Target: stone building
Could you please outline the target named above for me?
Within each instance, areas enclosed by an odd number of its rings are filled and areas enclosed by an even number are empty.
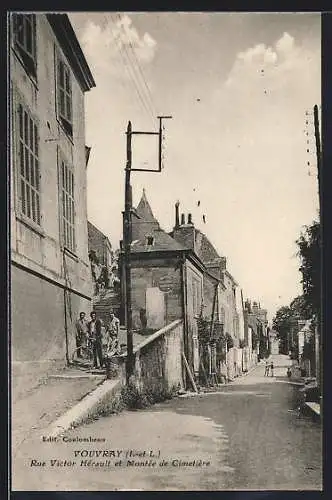
[[[196,229],[189,214],[186,221],[183,213],[179,219],[179,204],[175,205],[175,226],[169,234],[163,230],[154,216],[144,190],[142,197],[132,216],[131,278],[132,286],[132,309],[133,327],[139,330],[156,330],[178,319],[184,319],[184,351],[193,372],[197,375],[200,368],[197,320],[202,311],[205,317],[212,319],[212,311],[214,321],[224,323],[227,314],[231,317],[230,311],[236,311],[235,295],[232,287],[230,292],[231,302],[227,302],[225,279],[231,280],[232,286],[236,284],[229,273],[225,275],[226,258],[220,257],[206,236],[200,231]],[[236,321],[227,317],[230,335],[236,335]],[[122,298],[121,303],[125,303],[125,291],[124,268],[122,260]]]
[[[86,172],[89,149],[85,144],[84,94],[96,85],[67,14],[13,14],[9,17],[10,89],[10,128],[11,242],[11,339],[13,366],[27,366],[32,370],[35,366],[35,376],[42,374],[54,363],[64,364],[70,356],[74,340],[73,322],[80,310],[89,311],[92,288],[88,251],[87,214],[87,181]]]
[[[268,333],[269,345],[269,351],[271,355],[275,355],[279,354],[279,345],[278,334],[275,330],[271,329]]]
[[[235,340],[235,344],[238,344],[240,339],[244,337],[243,321],[242,316],[242,309],[239,302],[239,289],[238,284],[227,268],[227,260],[225,256],[220,256],[211,242],[204,233],[195,227],[190,214],[188,216],[187,223],[185,223],[185,215],[181,213],[181,221],[179,221],[178,206],[176,203],[176,221],[174,229],[170,234],[174,239],[180,243],[186,248],[190,248],[204,264],[205,270],[203,284],[204,291],[203,310],[204,316],[211,317],[215,293],[215,320],[222,323],[224,332],[229,334]]]
[[[244,338],[246,345],[250,345],[250,339],[253,351],[256,351],[259,358],[265,357],[269,351],[268,326],[267,313],[266,309],[261,308],[260,304],[256,301],[251,302],[251,301],[247,299],[244,305]]]
[[[88,247],[89,253],[94,252],[97,258],[100,265],[105,266],[110,269],[112,265],[113,261],[113,253],[112,246],[110,242],[108,237],[94,225],[88,220]]]
[[[183,348],[190,366],[193,372],[198,372],[199,366],[197,325],[196,318],[200,314],[203,292],[203,277],[204,267],[202,263],[193,252],[185,248],[162,229],[154,216],[144,190],[142,197],[137,207],[133,212],[132,223],[131,276],[132,289],[132,310],[133,328],[141,332],[150,332],[155,331],[169,324],[177,319],[184,319],[185,327]],[[125,303],[125,288],[123,256],[121,254],[120,259],[121,265],[122,303]],[[122,323],[126,319],[122,317]]]
[[[89,257],[91,268],[92,278],[95,284],[94,289],[96,295],[101,287],[105,289],[112,285],[112,268],[114,256],[111,244],[107,236],[103,233],[94,225],[88,220],[88,245]]]

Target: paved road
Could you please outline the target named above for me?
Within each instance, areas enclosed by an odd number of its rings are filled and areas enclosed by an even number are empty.
[[[298,417],[297,408],[299,395],[298,386],[290,384],[285,377],[287,358],[278,355],[275,359],[275,377],[264,377],[264,366],[259,366],[250,374],[224,387],[222,392],[184,398],[177,398],[144,411],[125,412],[115,416],[105,417],[93,423],[69,432],[66,439],[100,438],[106,441],[97,443],[69,442],[46,443],[42,442],[27,445],[26,454],[17,461],[13,489],[55,490],[174,490],[271,490],[275,489],[292,490],[321,489],[322,475],[321,427],[310,420]],[[90,452],[105,451],[105,457],[86,457]],[[67,464],[51,465],[50,459],[67,460]],[[45,465],[31,465],[31,459],[45,461]],[[126,456],[130,449],[137,456]],[[138,456],[138,451],[146,455]]]

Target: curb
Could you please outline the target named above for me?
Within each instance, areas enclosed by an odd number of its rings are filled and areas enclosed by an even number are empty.
[[[95,389],[84,397],[81,401],[74,406],[65,413],[49,426],[49,428],[43,431],[43,436],[47,435],[49,437],[57,437],[74,426],[80,424],[88,417],[92,415],[103,402],[108,399],[114,397],[122,386],[121,381],[117,379],[115,380],[106,380]]]

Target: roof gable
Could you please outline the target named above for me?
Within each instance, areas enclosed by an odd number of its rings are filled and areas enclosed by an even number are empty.
[[[143,191],[141,199],[135,211],[141,220],[142,219],[147,222],[157,222],[157,221],[154,216],[150,205],[148,201],[146,196],[145,189],[143,189]]]

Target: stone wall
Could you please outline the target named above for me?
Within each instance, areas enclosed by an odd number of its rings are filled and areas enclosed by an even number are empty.
[[[158,394],[164,391],[170,391],[175,388],[183,388],[184,384],[183,379],[182,353],[183,349],[183,324],[182,320],[176,320],[147,338],[147,339],[134,349],[135,362],[134,375],[135,385],[142,391],[146,391]],[[122,379],[125,380],[125,363],[122,363]]]
[[[140,309],[147,310],[146,295],[147,288],[157,288],[164,294],[164,321],[162,326],[166,325],[181,317],[182,317],[181,288],[181,282],[180,269],[176,267],[176,263],[172,261],[167,262],[155,260],[157,261],[141,261],[136,263],[132,263],[131,279],[132,285],[132,307],[133,329],[139,329],[142,327],[140,317]]]

